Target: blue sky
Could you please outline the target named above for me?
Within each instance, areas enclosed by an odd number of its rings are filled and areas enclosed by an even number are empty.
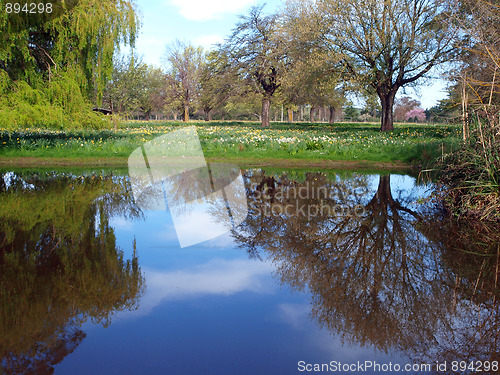
[[[144,62],[152,65],[161,66],[162,59],[166,46],[177,39],[208,49],[215,43],[222,42],[230,33],[238,21],[238,15],[247,14],[250,7],[258,4],[266,3],[264,11],[269,13],[283,9],[284,0],[148,0],[135,0],[141,22],[141,26],[136,45],[136,53],[143,58]],[[412,89],[407,89],[407,94],[421,101],[423,108],[428,108],[436,104],[438,100],[447,96],[444,92],[445,84],[441,79],[434,78],[419,87],[416,91]],[[401,89],[397,96],[405,95]],[[121,49],[126,53],[128,49]]]
[[[208,48],[214,43],[221,42],[228,36],[238,21],[238,15],[247,13],[251,6],[262,4],[264,1],[254,0],[135,0],[141,20],[141,26],[136,46],[137,53],[143,56],[143,61],[149,64],[161,66],[161,58],[164,53],[166,45],[177,39],[190,42],[194,45],[198,45]],[[266,0],[265,11],[272,12],[281,6],[281,0]]]

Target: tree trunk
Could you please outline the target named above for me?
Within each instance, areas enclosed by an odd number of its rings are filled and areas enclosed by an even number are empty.
[[[468,102],[468,94],[467,94],[465,82],[463,80],[462,85],[462,113],[463,133],[463,139],[464,143],[467,140],[468,136],[468,108],[467,110]]]
[[[269,115],[270,109],[270,101],[269,97],[265,96],[263,97],[262,106],[262,116],[261,114],[262,127],[269,127],[270,125]]]
[[[379,95],[381,101],[382,111],[381,122],[381,126],[380,131],[391,131],[394,129],[393,124],[393,108],[394,104],[395,92],[390,92],[392,93]]]
[[[188,122],[189,120],[189,105],[184,105],[184,109],[183,120],[184,122]]]
[[[205,121],[211,121],[211,111],[212,113],[211,109],[206,109],[204,110],[205,114]]]
[[[288,122],[291,123],[293,122],[293,109],[289,108],[287,108]]]
[[[3,192],[7,190],[7,188],[4,178],[0,178],[0,192]]]
[[[329,106],[329,124],[334,124],[335,122],[335,107],[333,106]]]
[[[316,109],[317,107],[313,105],[312,105],[310,109],[310,121],[311,123],[315,122],[315,115]]]

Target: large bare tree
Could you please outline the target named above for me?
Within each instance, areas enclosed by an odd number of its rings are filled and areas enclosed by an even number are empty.
[[[352,0],[347,2],[338,0],[318,0],[316,3],[317,11],[323,15],[323,31],[322,36],[326,46],[333,52],[343,55],[344,62],[352,77],[363,85],[370,86],[377,94],[382,105],[381,131],[393,131],[393,107],[396,94],[401,87],[411,84],[427,74],[435,66],[447,61],[453,49],[454,32],[444,20],[448,11],[443,2],[434,0]]]
[[[278,17],[274,15],[264,15],[261,7],[253,7],[247,16],[241,16],[241,20],[230,37],[222,47],[224,52],[229,58],[232,65],[238,72],[239,76],[248,82],[258,92],[262,95],[262,126],[269,126],[269,115],[271,98],[280,85],[281,77],[285,68],[286,52],[283,41],[280,37]]]

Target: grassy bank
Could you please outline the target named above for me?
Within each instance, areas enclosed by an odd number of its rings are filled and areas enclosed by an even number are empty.
[[[248,160],[252,164],[271,159],[286,160],[307,160],[313,163],[320,163],[324,160],[344,162],[392,164],[397,165],[423,165],[432,162],[444,152],[458,145],[459,128],[454,126],[410,124],[396,124],[394,132],[388,133],[378,132],[379,124],[287,124],[275,123],[269,128],[261,128],[259,123],[192,122],[188,125],[196,125],[205,155],[209,159]],[[5,164],[16,159],[24,158],[34,163],[38,160],[52,161],[57,160],[76,161],[82,163],[93,160],[98,160],[105,164],[107,159],[113,160],[113,164],[125,163],[130,153],[142,144],[160,135],[176,129],[184,124],[178,123],[136,122],[125,124],[115,132],[107,130],[99,131],[49,131],[42,129],[32,129],[24,131],[13,131],[0,130],[0,160]]]
[[[445,206],[454,216],[468,220],[493,221],[500,225],[500,125],[495,122],[493,115],[484,120],[473,121],[469,124],[470,128],[470,134],[460,148],[444,157],[438,167],[441,183],[449,188],[444,193]]]

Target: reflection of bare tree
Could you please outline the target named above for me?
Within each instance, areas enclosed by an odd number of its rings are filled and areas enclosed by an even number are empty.
[[[254,256],[265,256],[275,262],[281,281],[298,289],[308,288],[312,294],[312,316],[320,325],[340,334],[347,340],[365,344],[371,344],[382,350],[398,349],[413,357],[426,352],[429,358],[439,360],[438,353],[431,354],[437,347],[440,354],[452,346],[448,343],[439,346],[444,333],[453,338],[459,316],[463,323],[478,317],[470,307],[477,304],[463,304],[467,299],[464,290],[456,285],[457,270],[443,261],[446,253],[441,240],[431,237],[425,227],[441,232],[434,220],[410,208],[400,200],[393,198],[390,186],[390,176],[380,176],[377,190],[371,198],[354,194],[368,179],[359,176],[352,180],[333,180],[320,173],[309,173],[304,181],[297,182],[285,176],[268,176],[256,173],[249,176],[250,216],[235,235],[236,240]],[[265,215],[265,206],[290,204],[295,207],[310,207],[327,204],[331,206],[340,204],[364,206],[356,215],[302,215],[296,210],[268,210]],[[291,186],[304,187],[311,192],[298,197],[283,196],[280,192]],[[312,199],[311,188],[318,185],[326,186],[326,195]],[[490,314],[498,317],[498,308],[481,306]],[[485,353],[498,356],[498,348],[490,346]],[[477,332],[483,332],[476,324]]]
[[[182,215],[190,212],[196,205],[207,204],[217,207],[221,204],[221,198],[220,193],[224,194],[226,188],[237,179],[240,174],[240,169],[234,165],[217,163],[213,163],[206,166],[184,171],[180,173],[170,175],[168,174],[162,175],[162,171],[156,171],[155,175],[134,176],[134,187],[137,193],[136,200],[138,204],[151,209],[163,209],[167,208],[176,215]],[[228,200],[225,196],[223,200]]]
[[[285,173],[279,176],[266,176],[263,172],[253,171],[246,171],[249,216],[236,235],[239,241],[244,244],[251,254],[257,255],[257,248],[265,244],[277,249],[283,249],[288,246],[297,247],[304,245],[304,241],[318,241],[310,246],[323,246],[323,237],[327,235],[324,226],[330,227],[345,214],[354,215],[354,210],[363,198],[362,192],[367,190],[368,180],[363,176],[354,176],[349,180],[329,180],[327,175],[323,173],[307,173],[302,181],[298,182]],[[322,237],[316,238],[319,233]]]
[[[126,197],[127,185],[126,180],[109,176],[89,176],[77,178],[73,176],[25,176],[15,175],[8,189],[0,194],[0,349],[1,367],[8,373],[51,373],[55,364],[61,361],[78,346],[85,336],[79,327],[87,319],[108,325],[114,310],[135,308],[143,288],[143,281],[136,254],[129,260],[123,259],[123,253],[117,246],[113,228],[109,224],[109,217],[118,212],[127,216],[135,217],[141,213],[134,205],[130,196]]]

